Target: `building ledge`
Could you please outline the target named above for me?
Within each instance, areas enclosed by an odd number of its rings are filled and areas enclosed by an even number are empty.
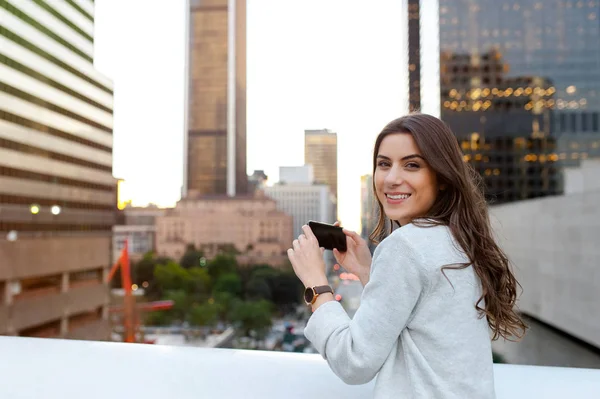
[[[0,337],[0,352],[2,356],[0,367],[3,382],[0,386],[0,398],[6,398],[85,399],[134,398],[156,399],[160,398],[195,399],[200,397],[215,398],[296,398],[331,397],[348,399],[371,397],[374,383],[358,386],[346,385],[334,375],[320,355],[309,354],[223,349],[213,349],[120,343],[10,337]],[[498,399],[539,398],[560,398],[597,399],[600,395],[600,370],[510,365],[495,365],[495,385]]]

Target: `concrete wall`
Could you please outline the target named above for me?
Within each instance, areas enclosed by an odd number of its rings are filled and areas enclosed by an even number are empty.
[[[111,235],[108,233],[103,236],[85,235],[66,237],[27,238],[21,237],[15,242],[0,240],[0,280],[16,279],[42,275],[47,275],[69,271],[86,270],[101,267],[108,267],[111,259],[110,251]]]
[[[6,305],[0,304],[0,335],[6,334],[8,331],[8,308]]]
[[[0,337],[0,375],[6,376],[0,385],[0,398],[88,399],[113,398],[176,399],[219,398],[304,399],[311,398],[359,399],[373,397],[375,380],[363,385],[348,385],[335,375],[326,362],[319,354],[314,354],[186,347],[116,343],[10,337]],[[597,399],[600,388],[600,370],[550,367],[527,367],[514,365],[494,364],[494,383],[497,399],[543,398],[548,399],[570,398],[583,399]]]
[[[17,334],[22,330],[59,320],[67,320],[69,316],[107,306],[109,301],[107,284],[102,282],[82,285],[74,281],[73,286],[69,284],[68,273],[77,271],[107,269],[110,259],[111,234],[99,235],[95,233],[89,235],[74,233],[73,236],[39,237],[21,236],[14,242],[0,240],[0,334]],[[36,291],[34,295],[14,296],[9,292],[9,283],[17,283],[23,279],[40,276],[57,275],[63,275],[63,287],[49,287]],[[91,339],[103,334],[94,332]],[[77,337],[83,337],[82,332]]]
[[[52,321],[64,318],[85,311],[93,310],[101,306],[105,306],[109,303],[107,284],[96,284],[79,287],[75,287],[64,293],[57,292],[53,294],[47,294],[15,301],[9,308],[11,319],[12,327],[17,331]]]
[[[565,171],[567,195],[526,201],[494,207],[490,209],[492,223],[500,244],[505,249],[515,268],[516,275],[524,290],[518,304],[521,311],[600,348],[600,183],[600,161],[583,162],[581,168]]]
[[[104,341],[108,341],[110,338],[110,325],[108,320],[103,319],[99,319],[99,320],[88,323],[83,326],[76,328],[70,329],[65,338],[70,339],[83,340]]]

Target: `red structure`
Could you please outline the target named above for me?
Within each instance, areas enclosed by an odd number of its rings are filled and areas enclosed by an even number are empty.
[[[159,301],[141,304],[136,306],[135,301],[135,297],[132,293],[132,286],[130,264],[128,249],[128,241],[125,239],[125,244],[120,256],[116,263],[112,267],[107,278],[107,283],[113,279],[114,275],[119,267],[121,268],[121,281],[124,294],[123,306],[110,307],[109,313],[123,313],[124,341],[134,343],[138,335],[140,320],[138,313],[143,312],[163,310],[171,309],[174,305],[174,301]]]

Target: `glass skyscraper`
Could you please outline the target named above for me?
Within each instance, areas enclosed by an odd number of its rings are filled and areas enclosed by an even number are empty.
[[[188,0],[188,56],[186,62],[188,70],[187,130],[186,134],[183,196],[230,195],[247,194],[246,153],[246,0]]]
[[[440,58],[440,97],[441,117],[454,131],[465,153],[465,158],[484,176],[487,196],[492,202],[499,203],[563,193],[562,167],[577,166],[581,159],[600,156],[600,1],[538,0],[503,1],[491,0],[439,0]]]

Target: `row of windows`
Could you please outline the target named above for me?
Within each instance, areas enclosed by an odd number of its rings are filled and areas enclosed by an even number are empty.
[[[63,209],[67,208],[85,210],[105,210],[114,211],[116,208],[116,199],[115,201],[115,205],[108,205],[83,202],[79,202],[60,200],[49,198],[26,197],[4,194],[0,193],[0,204],[8,204],[25,205],[30,206],[31,204],[35,204],[42,206],[50,207],[56,205],[60,205]]]
[[[43,50],[11,31],[0,25],[0,35],[1,35],[41,57],[53,63],[63,69],[80,78],[106,92],[112,95],[113,91],[109,88],[98,82],[92,79],[83,73],[74,68]]]
[[[76,3],[72,0],[67,0],[65,1],[69,4],[81,14],[86,18],[92,22],[94,22],[94,20],[93,16],[83,9]]]
[[[11,168],[4,166],[0,166],[0,176],[14,177],[22,179],[37,181],[62,185],[67,186],[83,188],[91,190],[97,190],[111,192],[115,190],[115,188],[111,186],[107,186],[102,184],[92,183],[71,179],[64,177],[59,177],[46,174]]]
[[[49,5],[47,3],[45,0],[33,0],[36,4],[47,11],[53,15],[80,35],[91,43],[93,43],[93,37],[91,36],[80,28],[69,19],[67,18],[55,9]],[[69,3],[84,16],[93,21],[92,17],[86,12],[78,6],[71,0],[65,0]]]
[[[5,148],[24,153],[50,159],[99,170],[108,172],[112,172],[112,167],[91,162],[77,158],[35,147],[16,142],[2,138],[0,138],[0,147]]]
[[[0,82],[0,91],[7,93],[55,112],[86,124],[106,132],[112,134],[112,129],[101,124],[81,116],[61,107],[48,102],[38,97],[32,95],[9,85],[2,82]]]
[[[85,96],[42,74],[0,53],[0,62],[41,82],[64,92],[69,95],[87,103],[105,112],[112,113],[111,109],[95,101],[90,99]]]
[[[513,178],[507,179],[500,179],[498,178],[494,179],[485,175],[485,183],[488,188],[499,189],[513,188],[528,189],[541,189],[546,186],[552,188],[556,188],[560,181],[560,176],[553,176],[550,180],[539,178],[517,179]]]
[[[589,113],[585,112],[580,113],[561,113],[558,118],[557,122],[558,126],[557,127],[559,131],[564,132],[570,131],[573,132],[600,132],[600,116],[598,112],[593,112]]]
[[[58,137],[104,151],[112,154],[112,148],[71,134],[22,117],[2,110],[0,110],[0,119],[42,132]]]
[[[128,240],[129,251],[132,253],[145,253],[152,250],[154,245],[154,239],[153,235],[147,234],[146,236],[136,233],[131,233],[126,236],[116,238],[114,250],[119,251],[123,249],[125,244],[125,240]]]
[[[78,224],[60,224],[54,223],[50,224],[44,223],[22,223],[6,222],[0,221],[0,231],[6,232],[10,231],[25,232],[64,232],[68,231],[77,232],[106,231],[112,231],[112,225],[100,225]]]
[[[93,58],[77,48],[31,17],[17,8],[15,7],[6,0],[0,0],[0,7],[5,9],[9,12],[47,36],[51,38],[63,46],[93,64]],[[37,4],[63,21],[68,21],[60,14],[42,0],[32,0]],[[68,25],[72,27],[75,31],[83,36],[91,42],[93,42],[92,37],[88,35],[70,21]]]
[[[554,167],[548,168],[541,167],[538,165],[520,168],[510,167],[502,167],[502,165],[498,168],[493,169],[488,167],[484,169],[481,165],[474,165],[478,170],[480,174],[486,178],[508,181],[517,181],[526,180],[534,176],[539,179],[543,175],[554,176],[559,174],[559,169]]]

